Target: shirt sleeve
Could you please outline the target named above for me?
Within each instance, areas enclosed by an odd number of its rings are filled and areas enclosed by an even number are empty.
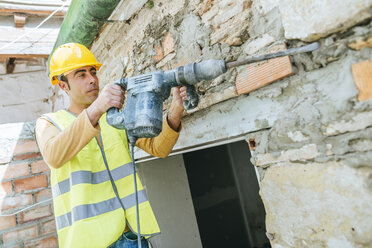
[[[169,155],[177,141],[181,130],[182,126],[178,127],[178,131],[175,131],[170,127],[168,123],[167,118],[164,118],[161,132],[157,137],[151,138],[141,138],[137,140],[136,145],[138,147],[153,156],[164,158]]]
[[[54,168],[58,168],[70,160],[85,146],[91,141],[91,139],[98,135],[100,131],[99,124],[95,127],[92,125],[85,109],[74,121],[71,125],[62,131],[59,131],[56,126],[44,117],[40,117],[36,122],[35,131],[37,143],[45,161],[48,165]]]

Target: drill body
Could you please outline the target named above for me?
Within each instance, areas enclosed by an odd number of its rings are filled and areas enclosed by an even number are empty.
[[[120,111],[116,108],[110,108],[107,113],[107,122],[112,126],[119,129],[126,129],[130,141],[134,141],[138,138],[147,137],[145,138],[155,137],[162,131],[163,107],[163,103],[170,95],[171,88],[184,85],[186,86],[186,92],[188,100],[183,102],[185,109],[192,109],[198,106],[198,96],[195,89],[195,84],[203,80],[211,80],[226,72],[226,66],[224,60],[208,60],[198,63],[192,63],[167,71],[157,71],[132,77],[123,78],[113,83],[119,84],[127,92],[126,103],[124,110]]]

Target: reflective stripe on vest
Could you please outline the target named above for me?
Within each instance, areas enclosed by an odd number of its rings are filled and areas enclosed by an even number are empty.
[[[133,171],[125,133],[124,131],[115,129],[107,124],[105,114],[100,118],[101,138],[102,150],[97,139],[93,139],[72,159],[58,169],[51,168],[51,182],[59,243],[60,247],[107,247],[119,238],[124,230],[127,221],[133,231],[137,230],[133,176]],[[158,225],[142,185],[137,177],[138,182],[141,234],[148,237],[155,235],[160,232]],[[68,127],[77,117],[65,110],[54,113],[44,115],[61,131]]]

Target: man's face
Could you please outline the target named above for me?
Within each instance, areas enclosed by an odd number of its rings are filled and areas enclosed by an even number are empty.
[[[96,69],[91,66],[86,66],[77,69],[66,75],[70,88],[65,90],[69,94],[70,100],[80,105],[89,105],[98,97],[99,89],[99,82],[96,73]]]

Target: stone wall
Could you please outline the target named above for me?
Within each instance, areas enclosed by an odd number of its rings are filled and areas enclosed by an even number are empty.
[[[51,198],[52,198],[49,176],[50,172],[48,167],[42,159],[35,141],[33,133],[34,123],[14,123],[0,125],[0,209],[1,215],[8,215],[6,216],[0,216],[0,247],[9,248],[36,247],[57,247],[57,237]],[[41,204],[18,213],[18,211],[38,203]]]
[[[249,141],[254,152],[252,161],[260,173],[260,192],[267,214],[266,221],[267,235],[273,247],[369,247],[372,242],[372,190],[371,186],[372,170],[372,102],[369,97],[361,99],[360,95],[371,95],[371,81],[369,61],[372,57],[372,0],[325,1],[265,0],[241,1],[211,0],[122,1],[111,17],[114,22],[106,25],[92,46],[92,50],[103,64],[99,74],[102,85],[107,84],[121,77],[135,75],[161,69],[168,70],[187,63],[210,59],[222,59],[230,61],[279,49],[297,47],[312,41],[318,41],[322,47],[315,52],[293,56],[288,60],[273,60],[233,69],[214,80],[197,84],[197,90],[201,97],[199,107],[185,114],[182,133],[175,152],[183,152],[189,149],[241,137]],[[255,86],[247,89],[246,84]],[[166,112],[169,101],[165,105]]]

